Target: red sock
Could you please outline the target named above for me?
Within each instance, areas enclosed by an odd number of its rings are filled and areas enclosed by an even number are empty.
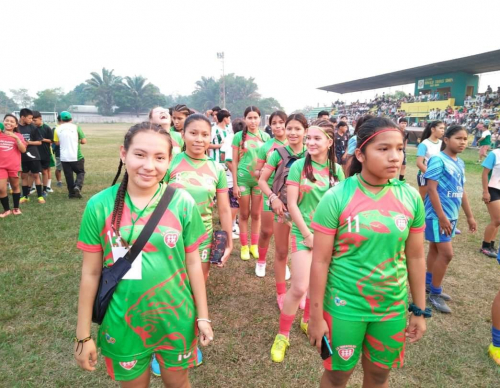
[[[287,293],[286,292],[286,282],[282,282],[284,283],[276,283],[276,291],[278,295]]]
[[[248,235],[246,234],[241,233],[240,236],[240,242],[242,247],[248,245]]]
[[[259,234],[253,234],[252,232],[251,237],[251,245],[257,245],[258,243],[259,238]]]
[[[310,298],[307,298],[306,296],[306,302],[304,311],[303,316],[303,321],[307,323],[309,321],[310,313]]]
[[[266,262],[266,257],[268,249],[269,248],[263,248],[259,247],[258,250],[259,256],[258,263],[263,264],[267,263]]]
[[[287,315],[283,313],[280,314],[279,329],[279,334],[281,334],[287,337],[288,339],[292,325],[295,318],[295,315]]]

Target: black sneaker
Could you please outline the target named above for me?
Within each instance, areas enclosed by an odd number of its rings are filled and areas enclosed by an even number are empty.
[[[439,295],[443,298],[443,300],[447,301],[451,301],[452,299],[453,298],[449,295],[443,292]],[[430,284],[426,284],[426,293],[429,294],[431,293],[430,288]]]
[[[81,191],[81,189],[77,186],[75,186],[74,189],[74,196],[77,198],[82,198]]]
[[[446,303],[441,294],[431,294],[433,293],[429,294],[429,300],[432,305],[439,311],[446,314],[450,314],[451,313],[451,309],[449,307]]]
[[[497,256],[498,255],[489,248],[481,248],[480,247],[479,252],[487,256],[488,257],[492,258],[496,258]]]

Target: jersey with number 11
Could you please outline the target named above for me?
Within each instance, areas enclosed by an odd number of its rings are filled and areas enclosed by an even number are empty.
[[[353,321],[384,321],[390,319],[402,319],[406,318],[407,302],[407,273],[405,249],[405,243],[410,233],[422,232],[424,228],[425,215],[423,203],[417,191],[408,185],[396,180],[375,194],[366,189],[359,180],[357,175],[339,183],[325,194],[318,205],[311,226],[313,230],[334,236],[333,250],[324,301],[324,307],[331,315],[341,319]]]

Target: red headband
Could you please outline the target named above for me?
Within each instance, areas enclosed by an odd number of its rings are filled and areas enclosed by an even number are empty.
[[[370,136],[363,142],[359,148],[360,149],[370,140],[379,134],[386,132],[392,131],[396,131],[401,132],[399,129],[395,128],[386,128],[376,132]]]

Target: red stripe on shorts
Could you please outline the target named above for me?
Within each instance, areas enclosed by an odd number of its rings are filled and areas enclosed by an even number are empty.
[[[109,357],[104,357],[107,370],[107,372],[112,379],[113,380],[115,380],[115,377],[113,363],[112,359],[108,358]]]

